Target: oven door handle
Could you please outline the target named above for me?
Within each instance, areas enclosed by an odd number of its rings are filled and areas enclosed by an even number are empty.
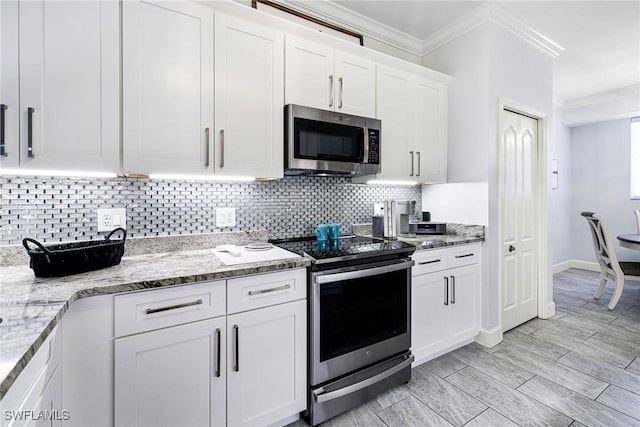
[[[314,280],[316,284],[322,284],[355,279],[397,271],[411,268],[416,262],[412,260],[399,263],[380,267],[366,268],[359,270],[341,273],[319,274],[315,275]]]
[[[323,388],[319,388],[318,390],[313,390],[314,399],[317,403],[321,403],[342,397],[367,387],[383,380],[395,374],[410,365],[415,360],[415,356],[412,355],[402,362],[387,370],[365,380],[331,392],[325,392]]]

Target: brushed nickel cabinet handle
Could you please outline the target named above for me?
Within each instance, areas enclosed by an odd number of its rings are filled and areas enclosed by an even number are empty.
[[[333,107],[334,101],[334,76],[332,75],[329,76],[330,84],[330,98],[329,107]]]
[[[339,104],[338,108],[340,108],[340,110],[343,106],[343,79],[341,76],[339,79],[340,88],[339,95]]]
[[[449,281],[448,277],[444,277],[444,294],[445,292],[444,299],[444,304],[445,306],[449,305]]]
[[[210,129],[205,127],[205,167],[209,168],[210,160],[209,161],[210,154]]]
[[[456,255],[455,258],[457,259],[469,257],[474,255],[474,253],[466,253],[468,254],[460,255]]]
[[[410,158],[411,156],[410,163],[411,164],[410,175],[408,176],[414,176],[414,151],[410,151]]]
[[[147,315],[156,313],[161,312],[173,310],[183,308],[197,305],[201,305],[204,301],[202,299],[198,299],[198,300],[190,302],[179,304],[152,309],[150,308],[145,311]]]
[[[451,280],[451,290],[452,288],[451,297],[451,304],[455,304],[455,276],[452,275],[450,276]]]
[[[441,262],[441,259],[434,259],[434,260],[419,262],[418,263],[419,265],[423,265],[435,263]]]
[[[224,154],[225,138],[224,129],[222,129],[220,130],[221,142],[221,152],[220,167],[223,168],[224,166]]]
[[[421,157],[420,152],[416,152],[417,157],[417,161],[418,169],[416,176],[420,176],[421,172]]]
[[[235,372],[239,372],[239,329],[238,325],[234,325],[233,327],[234,335],[234,362],[233,369]]]
[[[6,157],[7,155],[5,148],[5,111],[8,107],[4,104],[0,104],[0,156],[2,156]]]
[[[287,284],[285,285],[273,288],[260,290],[253,291],[249,291],[248,294],[251,296],[256,295],[273,292],[281,290],[290,289],[292,285]]]
[[[28,120],[27,149],[27,155],[30,159],[35,157],[33,151],[33,115],[35,111],[33,108],[30,107],[27,109],[28,113]]]
[[[215,341],[214,358],[215,356],[214,365],[214,375],[219,378],[221,376],[221,372],[220,368],[221,364],[221,331],[218,327],[215,331]]]

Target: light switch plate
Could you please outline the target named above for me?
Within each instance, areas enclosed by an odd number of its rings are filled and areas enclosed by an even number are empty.
[[[122,208],[116,208],[112,209],[97,209],[98,232],[108,232],[120,228],[126,229],[126,209]]]
[[[216,208],[216,228],[230,227],[234,227],[236,225],[235,208]]]

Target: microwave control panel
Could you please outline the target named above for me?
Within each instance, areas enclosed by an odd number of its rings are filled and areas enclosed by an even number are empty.
[[[379,130],[369,129],[368,142],[368,162],[366,163],[373,164],[379,164]]]

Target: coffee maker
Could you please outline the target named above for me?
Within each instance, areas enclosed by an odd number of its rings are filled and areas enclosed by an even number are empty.
[[[415,215],[416,201],[400,201],[388,200],[384,202],[384,237],[388,238],[407,237],[415,237],[415,229],[411,227],[410,217]]]

